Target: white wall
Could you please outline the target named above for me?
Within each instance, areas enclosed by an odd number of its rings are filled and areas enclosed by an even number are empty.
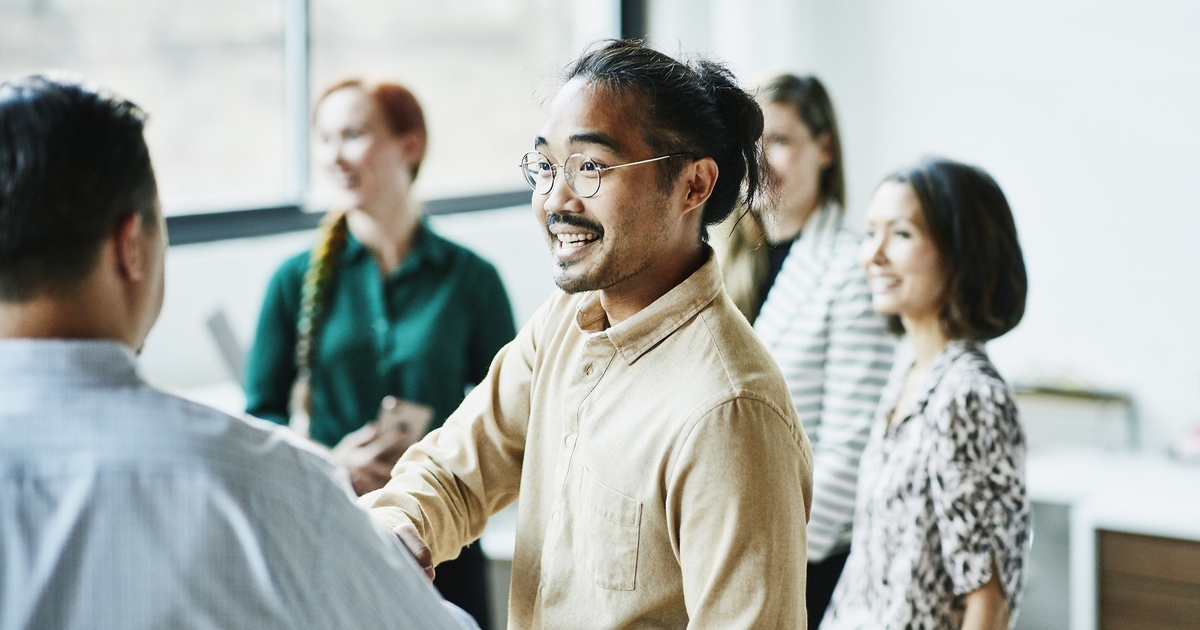
[[[239,341],[247,347],[252,338],[263,296],[272,273],[285,258],[302,250],[313,239],[310,231],[264,238],[242,239],[216,243],[170,247],[166,259],[166,288],[162,312],[145,345],[139,362],[144,377],[160,386],[186,388],[209,384],[231,378],[205,323],[216,310],[224,309]]]
[[[146,378],[160,385],[177,388],[192,388],[231,379],[205,323],[213,312],[224,307],[238,340],[247,348],[252,341],[263,296],[270,277],[283,260],[311,246],[314,233],[302,232],[277,236],[174,247],[169,249],[166,267],[166,296],[161,316],[146,344],[140,363]],[[528,206],[514,208],[431,217],[430,226],[444,236],[466,246],[496,265],[508,292],[518,326],[522,325],[553,290],[548,249]]]
[[[999,181],[1013,206],[1031,280],[1026,318],[1015,331],[989,345],[991,354],[1010,381],[1059,383],[1133,392],[1142,415],[1144,443],[1156,450],[1200,421],[1200,282],[1200,207],[1193,185],[1200,175],[1200,5],[1185,1],[963,3],[954,1],[810,0],[652,0],[651,41],[665,50],[694,49],[728,60],[744,78],[770,68],[817,73],[829,88],[840,113],[850,190],[850,220],[857,222],[878,179],[893,169],[930,153],[981,165]]]

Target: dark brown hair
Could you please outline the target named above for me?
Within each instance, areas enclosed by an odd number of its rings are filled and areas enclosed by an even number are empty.
[[[146,113],[130,101],[78,81],[35,75],[0,83],[0,302],[23,302],[41,295],[57,295],[75,288],[94,268],[101,248],[115,226],[131,214],[139,214],[151,230],[158,228],[157,186],[143,132]]]
[[[359,89],[371,98],[379,107],[392,133],[397,136],[414,134],[418,142],[418,159],[413,165],[411,175],[415,179],[426,151],[428,140],[426,126],[421,106],[410,90],[400,84],[384,82],[369,82],[360,78],[348,78],[336,82],[327,87],[318,98],[313,110],[314,116],[321,103],[331,94],[340,90],[350,88]]]
[[[739,87],[732,73],[720,64],[705,60],[683,63],[635,41],[609,40],[598,48],[588,51],[568,68],[566,80],[580,77],[612,90],[615,94],[641,97],[639,110],[628,115],[640,121],[647,144],[660,154],[685,153],[697,158],[711,157],[718,166],[718,179],[703,209],[702,224],[709,225],[720,222],[732,211],[741,194],[749,204],[761,191],[762,169],[759,142],[763,129],[763,115],[760,107],[751,95]],[[660,170],[664,183],[672,182],[683,167],[677,160],[664,160]]]
[[[1027,275],[1010,206],[997,183],[981,168],[942,159],[928,159],[916,165],[889,175],[883,180],[906,184],[912,189],[919,201],[928,230],[948,270],[946,293],[947,301],[940,318],[943,330],[950,339],[990,340],[1007,333],[1019,323],[1024,313],[1027,290]],[[904,332],[900,317],[888,316],[889,330],[898,335]]]
[[[832,161],[823,170],[820,176],[818,206],[834,200],[840,207],[845,208],[845,179],[839,129],[835,112],[830,98],[823,84],[814,76],[798,76],[785,73],[769,77],[760,88],[760,98],[769,102],[792,107],[815,141],[819,141],[821,135],[828,132]]]

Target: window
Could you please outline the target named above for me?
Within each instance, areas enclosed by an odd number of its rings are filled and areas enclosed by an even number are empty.
[[[529,146],[561,68],[591,41],[618,35],[620,16],[619,0],[446,0],[439,2],[395,0],[0,0],[0,76],[7,77],[55,69],[78,73],[128,97],[150,112],[146,135],[156,167],[164,208],[169,215],[298,205],[307,190],[309,207],[322,210],[326,183],[305,156],[311,100],[331,81],[351,74],[398,81],[409,86],[423,103],[431,142],[416,188],[420,198],[435,199],[523,189],[514,163]]]
[[[312,0],[311,27],[312,94],[314,99],[325,86],[344,76],[364,74],[371,78],[395,80],[409,87],[422,103],[429,132],[429,149],[415,188],[421,198],[443,198],[525,188],[515,163],[530,147],[541,120],[543,101],[554,95],[560,70],[590,42],[616,36],[618,17],[616,2],[563,2],[559,0],[446,0],[439,2],[380,0]],[[324,177],[313,176],[312,204],[321,205]]]
[[[0,0],[0,76],[9,77],[54,69],[72,72],[112,89],[149,111],[146,135],[156,169],[163,205],[169,214],[277,205],[287,200],[284,109],[283,0],[106,0],[98,3],[81,0]]]

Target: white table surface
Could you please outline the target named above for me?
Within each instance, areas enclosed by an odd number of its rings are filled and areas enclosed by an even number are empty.
[[[1064,504],[1087,511],[1094,527],[1152,535],[1200,540],[1200,465],[1175,461],[1166,457],[1141,454],[1120,454],[1101,451],[1060,449],[1055,451],[1030,453],[1027,462],[1027,480],[1029,496],[1034,501]]]

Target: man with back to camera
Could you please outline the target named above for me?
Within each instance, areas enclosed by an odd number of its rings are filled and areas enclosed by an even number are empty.
[[[589,52],[573,64],[531,152],[520,161],[554,259],[555,293],[495,359],[488,376],[441,428],[407,451],[385,487],[362,500],[430,565],[449,558],[482,533],[488,517],[520,497],[510,601],[509,628],[775,628],[805,625],[805,528],[811,496],[811,452],[779,370],[724,291],[722,278],[704,238],[706,225],[721,221],[732,209],[745,179],[748,197],[759,192],[757,143],[764,123],[758,106],[720,65],[702,61],[690,67],[635,42],[615,41]]]
[[[155,179],[143,134],[144,114],[135,104],[76,83],[33,76],[0,84],[0,629],[45,628],[462,628],[461,611],[447,610],[408,552],[352,503],[347,473],[267,422],[240,420],[155,390],[138,378],[135,357],[160,312],[164,288],[165,224],[159,206]]]

